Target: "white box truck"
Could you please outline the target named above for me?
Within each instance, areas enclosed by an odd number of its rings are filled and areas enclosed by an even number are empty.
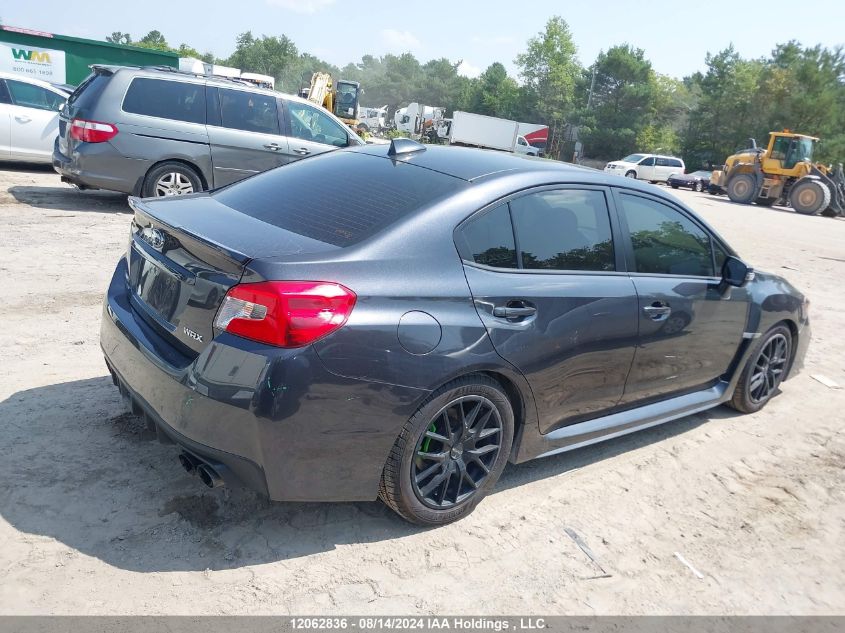
[[[538,155],[538,150],[530,145],[519,132],[519,123],[515,121],[460,111],[456,111],[453,116],[449,138],[450,144],[485,148],[531,155]]]

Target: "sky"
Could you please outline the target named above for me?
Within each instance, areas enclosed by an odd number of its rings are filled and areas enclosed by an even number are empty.
[[[172,47],[184,42],[203,52],[212,51],[217,57],[227,57],[233,51],[237,34],[250,30],[256,35],[288,35],[301,51],[309,52],[340,67],[359,60],[363,54],[412,53],[422,61],[444,57],[456,62],[463,60],[460,73],[474,77],[495,61],[501,61],[512,75],[518,75],[513,59],[526,48],[527,40],[542,30],[549,16],[560,15],[569,23],[582,65],[590,66],[600,51],[624,42],[643,49],[657,72],[680,78],[704,69],[705,55],[733,44],[743,57],[759,57],[768,54],[776,44],[795,39],[806,45],[820,44],[830,47],[845,44],[845,0],[817,0],[806,5],[784,0],[770,0],[762,5],[749,2],[691,2],[647,0],[556,0],[499,0],[435,2],[351,2],[347,0],[240,0],[234,1],[150,0],[109,4],[90,0],[43,0],[9,3],[0,10],[2,24],[100,40],[114,31],[125,31],[138,39],[154,28],[162,32]],[[794,7],[807,6],[803,14]]]

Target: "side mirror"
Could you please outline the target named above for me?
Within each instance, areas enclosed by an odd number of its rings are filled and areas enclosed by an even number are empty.
[[[750,281],[754,279],[754,271],[741,260],[733,256],[729,256],[725,261],[722,268],[722,286],[744,287]]]

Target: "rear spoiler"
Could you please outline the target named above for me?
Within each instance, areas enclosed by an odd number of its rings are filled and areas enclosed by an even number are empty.
[[[166,205],[158,204],[158,212],[150,207],[150,201],[133,196],[128,196],[128,204],[135,214],[134,224],[139,219],[148,221],[153,220],[177,235],[177,239],[184,239],[197,243],[210,250],[222,256],[243,266],[249,263],[253,258],[237,250],[226,246],[193,230],[187,230],[172,219],[167,217],[166,209],[170,208]]]

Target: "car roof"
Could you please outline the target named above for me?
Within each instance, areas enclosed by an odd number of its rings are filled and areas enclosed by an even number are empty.
[[[236,78],[227,78],[218,76],[198,74],[179,70],[175,68],[166,66],[145,67],[135,66],[124,66],[101,64],[95,64],[91,68],[103,68],[115,73],[119,71],[133,73],[147,77],[159,77],[177,81],[196,82],[203,82],[217,87],[238,88],[261,94],[283,97],[288,100],[316,105],[295,95],[280,92],[275,90],[259,87],[252,83],[240,81]]]
[[[349,151],[398,160],[470,182],[486,177],[522,172],[553,172],[575,174],[582,173],[599,174],[603,173],[587,167],[527,156],[492,150],[434,145],[424,145],[425,149],[392,157],[388,155],[390,144],[369,144]]]
[[[48,89],[55,92],[61,92],[67,95],[68,91],[48,82],[24,75],[0,71],[0,79],[10,79],[24,82]]]

